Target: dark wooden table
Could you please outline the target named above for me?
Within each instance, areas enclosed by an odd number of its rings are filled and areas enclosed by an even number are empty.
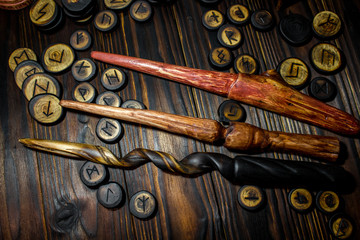
[[[76,52],[78,58],[89,57],[91,50],[105,51],[202,69],[212,69],[208,60],[209,49],[218,45],[215,31],[207,31],[201,23],[202,13],[211,8],[192,0],[178,0],[171,6],[154,6],[154,13],[150,21],[143,23],[135,22],[126,10],[118,13],[120,24],[112,33],[103,33],[97,30],[91,22],[80,26],[66,17],[64,26],[55,33],[47,34],[38,31],[29,19],[29,7],[19,11],[0,10],[0,105],[0,235],[2,239],[43,239],[47,238],[82,239],[90,238],[105,239],[209,239],[334,239],[328,228],[329,216],[314,208],[306,214],[297,213],[290,207],[287,198],[290,189],[280,188],[265,188],[267,202],[263,209],[253,212],[244,209],[237,203],[237,193],[241,186],[232,184],[215,171],[192,179],[163,172],[150,163],[133,170],[110,168],[110,180],[118,182],[124,189],[126,201],[120,208],[108,209],[99,204],[96,198],[96,191],[85,186],[80,179],[79,170],[84,162],[29,150],[19,144],[18,139],[27,137],[89,143],[106,146],[118,156],[123,156],[138,147],[167,152],[180,160],[191,153],[199,151],[223,153],[233,158],[236,154],[223,148],[135,124],[123,123],[125,131],[123,138],[117,144],[103,144],[96,135],[95,128],[99,118],[68,111],[64,120],[54,126],[44,126],[33,120],[28,112],[28,103],[15,83],[13,73],[9,68],[7,62],[12,51],[21,47],[32,48],[39,57],[48,45],[59,42],[68,43],[71,35],[76,29],[86,29],[92,34],[94,43],[90,51]],[[327,77],[338,85],[337,97],[328,103],[359,118],[360,108],[359,45],[360,29],[358,22],[360,14],[360,3],[356,1],[316,0],[301,1],[279,12],[275,9],[277,2],[261,0],[251,1],[224,1],[213,7],[223,12],[233,3],[241,3],[253,10],[265,8],[272,11],[278,24],[281,14],[299,13],[310,19],[323,9],[337,12],[345,25],[343,33],[335,40],[329,41],[343,50],[348,65],[341,72]],[[127,87],[118,92],[123,100],[134,99],[141,101],[150,109],[188,116],[218,119],[217,110],[224,98],[190,87],[125,69],[128,79]],[[261,71],[275,68],[282,59],[293,56],[299,57],[309,65],[309,49],[321,40],[314,38],[305,46],[292,47],[281,38],[276,29],[266,32],[258,32],[249,24],[241,28],[245,39],[243,43],[233,54],[250,53],[259,60]],[[360,143],[358,138],[345,137],[256,108],[244,105],[248,116],[246,122],[270,130],[331,136],[338,136],[349,154],[341,165],[353,175],[359,184]],[[158,204],[157,214],[149,220],[140,220],[129,213],[129,197],[141,190],[147,190],[156,197]],[[345,204],[343,212],[349,215],[356,223],[360,223],[360,191],[358,187],[353,193],[341,195]],[[56,226],[55,213],[64,206],[74,206],[78,213],[76,221],[61,231]],[[69,71],[54,77],[60,81],[64,90],[62,99],[71,99],[71,92],[76,83]],[[294,155],[267,153],[260,156],[297,161],[316,161]],[[98,77],[91,81],[100,93],[104,91],[99,78],[100,74],[108,65],[96,62],[99,70]],[[311,67],[312,78],[320,75]],[[354,239],[360,239],[359,231],[355,231]],[[105,8],[102,1],[98,1],[100,10]]]

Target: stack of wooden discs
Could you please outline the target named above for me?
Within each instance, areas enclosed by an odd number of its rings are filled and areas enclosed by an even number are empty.
[[[1,9],[10,10],[19,10],[24,8],[31,4],[32,0],[0,0],[0,7]]]
[[[46,32],[51,32],[59,28],[62,24],[64,19],[61,7],[53,0],[40,0],[42,1],[38,1],[34,2],[31,7],[29,13],[31,21],[37,26],[39,30]]]
[[[95,9],[96,9],[96,1],[88,0],[80,0],[82,1],[76,0],[71,0],[73,1],[67,0],[62,0],[62,5],[65,13],[68,17],[77,22],[81,23],[89,21],[92,17]]]

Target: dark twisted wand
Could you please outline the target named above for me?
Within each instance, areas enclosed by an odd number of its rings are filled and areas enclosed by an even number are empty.
[[[354,182],[351,174],[338,166],[317,163],[292,161],[286,160],[278,160],[266,158],[245,156],[239,156],[232,158],[220,153],[194,153],[189,155],[180,161],[176,160],[172,155],[162,152],[143,149],[135,149],[122,158],[118,158],[107,148],[88,144],[67,142],[50,140],[30,139],[20,139],[19,141],[27,147],[60,155],[73,158],[80,158],[110,166],[115,166],[123,168],[133,169],[149,162],[152,162],[157,167],[167,172],[188,176],[200,175],[214,170],[219,171],[221,175],[230,181],[237,184],[253,184],[266,187],[283,186],[289,187],[294,186],[300,186],[312,189],[330,189],[345,192],[353,190]]]

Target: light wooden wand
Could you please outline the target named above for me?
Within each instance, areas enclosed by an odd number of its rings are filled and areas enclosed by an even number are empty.
[[[254,106],[264,109],[298,120],[321,127],[340,134],[347,135],[358,135],[360,132],[360,121],[349,114],[306,95],[290,87],[274,70],[270,70],[259,75],[238,74],[197,69],[163,63],[132,57],[115,54],[94,51],[90,54],[94,59],[115,65],[127,68],[192,86]]]
[[[338,157],[340,149],[340,144],[338,138],[332,137],[287,133],[275,131],[268,131],[251,125],[246,123],[234,122],[230,123],[229,127],[225,128],[218,122],[214,120],[182,116],[151,110],[131,109],[101,105],[90,103],[86,103],[68,100],[61,100],[59,104],[63,107],[125,121],[144,125],[164,130],[172,133],[184,135],[198,140],[212,143],[217,142],[223,142],[223,146],[229,149],[257,153],[268,151],[288,152],[316,158],[327,161],[335,161]]]
[[[350,192],[354,189],[355,183],[351,174],[338,166],[317,163],[283,160],[278,160],[266,158],[243,156],[239,156],[231,158],[223,154],[215,153],[194,153],[189,155],[180,161],[176,160],[172,155],[162,152],[143,149],[135,149],[122,158],[117,158],[108,148],[89,144],[76,143],[50,140],[32,139],[20,139],[19,141],[27,147],[72,158],[83,159],[110,166],[114,166],[127,169],[133,169],[149,162],[151,162],[157,167],[165,171],[186,176],[194,176],[206,173],[215,170],[220,172],[225,178],[234,183],[239,184],[253,184],[268,187],[289,187],[293,186],[324,190],[331,189],[343,192]]]

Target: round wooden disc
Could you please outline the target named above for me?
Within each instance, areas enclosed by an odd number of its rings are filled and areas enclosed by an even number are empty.
[[[132,0],[112,1],[114,0],[104,0],[104,3],[107,8],[114,10],[119,10],[123,9],[127,7],[131,4]]]
[[[330,101],[334,99],[337,93],[337,88],[335,84],[329,80],[323,77],[317,77],[311,81],[309,86],[308,88],[309,94],[313,97],[317,99],[325,102]]]
[[[210,30],[214,30],[220,28],[218,27],[222,26],[225,21],[225,19],[223,15],[220,11],[216,10],[210,10],[206,12],[205,12],[202,17],[202,22],[205,27]]]
[[[142,191],[135,193],[131,198],[129,204],[130,212],[136,217],[142,219],[147,219],[151,217],[155,214],[157,206],[157,203],[155,197],[150,193],[146,191]]]
[[[248,185],[244,185],[246,186],[241,187],[238,193],[238,201],[240,205],[244,208],[248,210],[253,211],[260,209],[264,205],[265,201],[265,195],[263,191],[263,190],[256,186]]]
[[[227,13],[228,18],[232,23],[237,24],[243,24],[247,23],[250,18],[250,13],[247,7],[243,5],[239,4],[234,4],[228,8]]]
[[[20,63],[15,69],[14,74],[14,78],[18,87],[21,89],[22,89],[22,85],[25,80],[30,76],[36,73],[42,73],[45,71],[44,70],[40,64],[34,61],[30,60]]]
[[[29,12],[30,18],[33,23],[38,26],[43,27],[50,25],[54,20],[57,16],[59,10],[57,5],[55,1],[53,0],[43,0],[41,1],[36,1],[32,6]]]
[[[89,32],[85,30],[77,30],[71,35],[70,40],[70,44],[75,50],[82,51],[89,49],[92,44],[92,38]]]
[[[63,116],[63,108],[59,105],[60,100],[57,96],[50,94],[42,94],[36,96],[30,100],[29,105],[29,112],[32,117],[33,118],[38,122],[44,124],[54,124],[58,122]]]
[[[221,104],[218,109],[219,121],[225,125],[227,125],[231,122],[237,121],[238,122],[244,122],[246,119],[246,112],[244,108],[237,101],[231,100],[227,100],[222,103]]]
[[[23,82],[22,89],[23,93],[27,100],[31,99],[37,95],[47,93],[52,94],[58,97],[62,96],[61,95],[61,87],[59,82],[53,77],[48,74],[44,73],[37,73],[30,76]]]
[[[278,65],[278,69],[277,69],[284,81],[295,88],[299,89],[305,86],[310,76],[310,71],[308,67],[305,63],[305,62],[298,58],[291,57],[286,59],[285,59]]]
[[[290,14],[282,18],[278,26],[279,32],[282,37],[290,44],[296,46],[298,46],[303,45],[307,43],[311,40],[312,36],[311,24],[309,20],[303,16],[298,14]]]
[[[37,61],[37,57],[35,53],[32,49],[26,48],[19,48],[15,50],[14,50],[11,54],[8,61],[9,67],[12,70],[10,71],[14,71],[15,69],[21,62],[29,60]]]
[[[342,58],[343,58],[341,51],[335,46],[331,44],[327,43],[320,43],[316,45],[311,49],[310,58],[311,62],[316,70],[321,73],[326,74],[331,74],[340,71],[343,66],[344,63]]]
[[[152,8],[150,4],[146,1],[138,0],[133,3],[130,8],[130,14],[133,19],[140,22],[144,22],[148,20],[151,17],[152,13]]]
[[[62,43],[57,43],[49,46],[45,49],[42,55],[42,64],[46,71],[53,73],[60,73],[68,69],[73,63],[75,58],[75,54],[73,50],[69,45]]]
[[[101,82],[104,88],[111,91],[115,91],[119,90],[125,86],[126,82],[126,76],[124,72],[118,68],[114,67],[111,67],[104,70],[101,77]]]
[[[119,121],[113,119],[107,118],[101,118],[98,123],[96,127],[96,133],[100,140],[106,143],[114,143],[118,141],[123,136],[123,132],[124,132],[123,128]]]
[[[100,186],[97,192],[97,198],[100,204],[107,208],[114,208],[118,206],[119,206],[123,199],[123,190],[121,186],[118,183],[114,182],[108,182],[110,183]]]
[[[74,62],[71,69],[72,75],[76,81],[80,81],[80,82],[92,80],[91,79],[95,76],[96,72],[96,66],[94,62],[91,59],[87,58],[82,58],[84,59],[80,59]]]
[[[234,69],[237,73],[252,74],[257,74],[259,70],[259,65],[257,60],[253,57],[247,54],[243,54],[238,56],[237,56],[235,60],[234,61]]]
[[[344,214],[340,214],[342,213],[334,215],[330,220],[329,223],[330,230],[333,235],[334,236],[338,239],[347,239],[351,237],[354,231],[354,223],[352,219]]]
[[[290,206],[295,210],[299,212],[307,212],[312,206],[313,202],[313,198],[311,193],[306,189],[302,188],[297,188],[299,189],[294,189],[289,193],[288,198]]]
[[[121,100],[120,96],[115,93],[111,91],[107,91],[102,93],[96,98],[96,103],[100,105],[104,105],[118,107],[122,104],[122,100]]]
[[[82,166],[80,170],[80,178],[85,185],[89,187],[95,187],[99,185],[105,181],[108,177],[108,173],[107,169],[104,165],[96,163],[90,161],[86,161]]]
[[[96,96],[96,89],[90,83],[86,82],[83,82],[79,84],[73,89],[73,93],[72,95],[74,100],[81,102],[85,102],[89,103],[93,102]]]
[[[116,13],[110,10],[105,10],[100,12],[95,16],[94,21],[94,26],[100,31],[107,32],[112,30],[117,26],[118,20]]]
[[[337,14],[333,12],[329,11],[324,11],[320,12],[314,17],[312,26],[314,32],[318,37],[327,39],[331,38],[335,38],[339,33],[341,29],[342,25],[341,21]]]
[[[231,51],[224,47],[219,47],[212,49],[209,54],[209,59],[212,66],[217,69],[226,69],[230,68],[233,60],[233,56]]]
[[[339,195],[332,191],[322,191],[318,193],[316,199],[316,204],[317,206],[322,212],[330,214],[335,212],[338,211],[341,206],[341,201]]]
[[[241,44],[242,40],[242,35],[240,31],[237,27],[230,25],[223,25],[218,31],[217,37],[220,43],[225,47],[232,48],[232,49],[237,47]]]
[[[263,10],[258,10],[254,12],[253,13],[251,16],[251,23],[254,28],[259,31],[267,31],[271,29],[274,25],[274,20],[272,15],[269,11],[262,9]]]

